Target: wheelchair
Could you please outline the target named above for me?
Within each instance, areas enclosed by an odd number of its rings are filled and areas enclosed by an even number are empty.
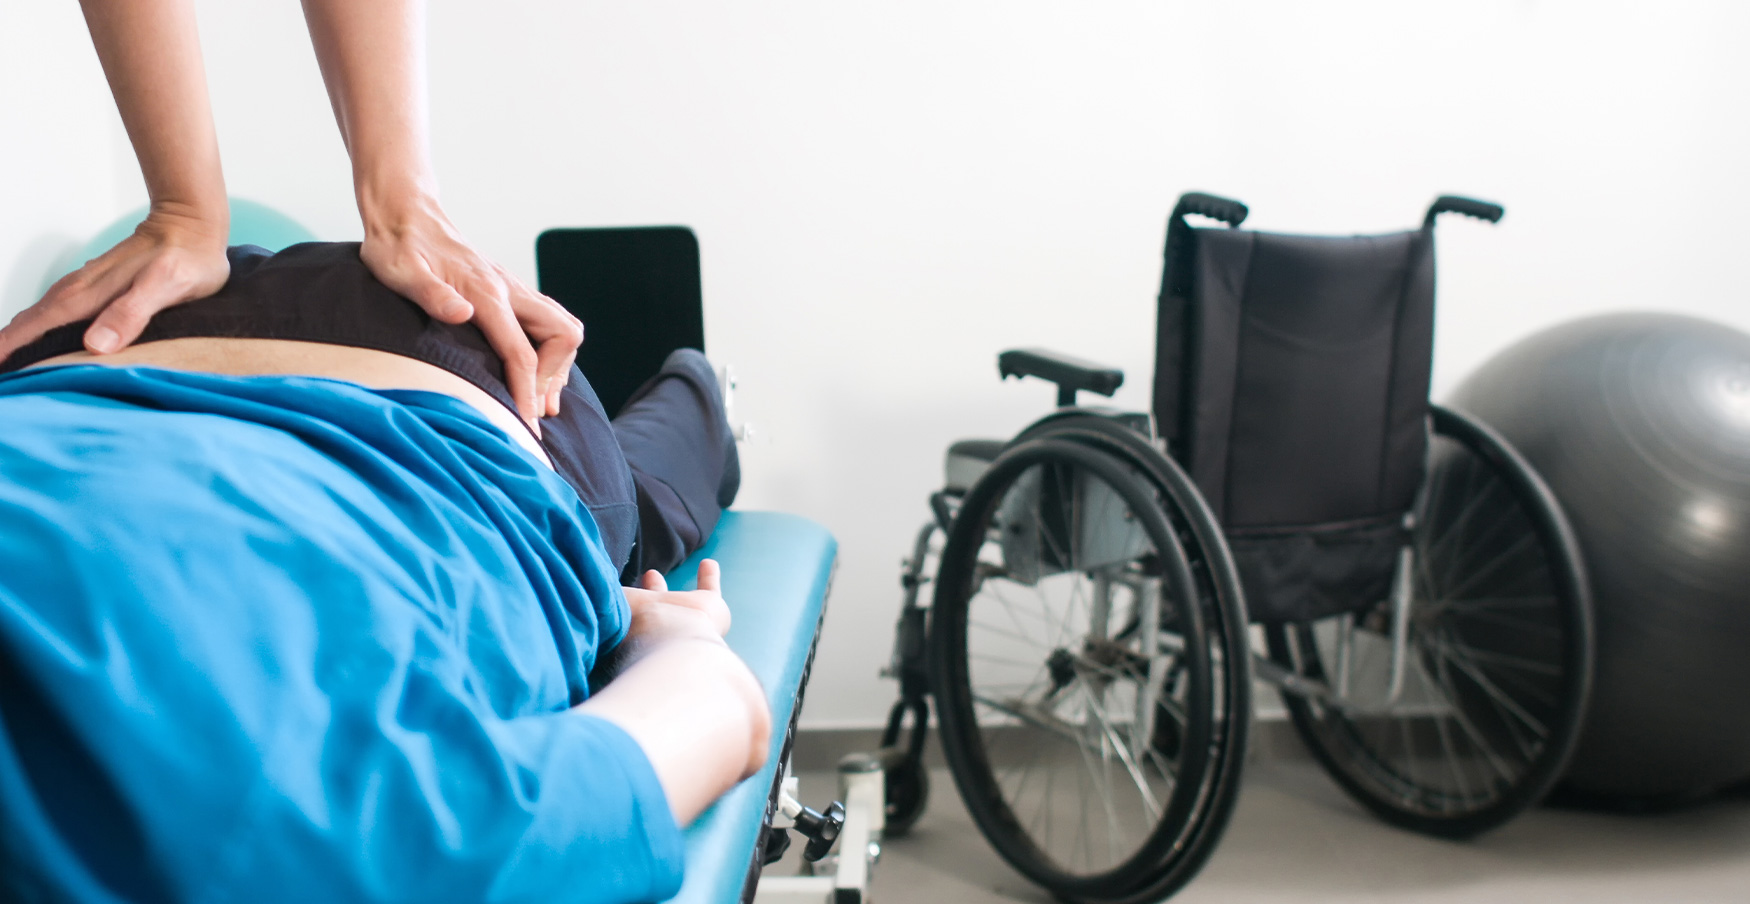
[[[1136,902],[1165,898],[1194,877],[1218,842],[1233,810],[1248,737],[1253,677],[1278,688],[1295,729],[1318,762],[1351,796],[1390,824],[1458,839],[1497,827],[1543,797],[1560,776],[1578,737],[1592,679],[1591,599],[1578,546],[1555,498],[1519,454],[1483,423],[1428,401],[1433,336],[1434,224],[1446,212],[1497,222],[1501,206],[1447,195],[1435,200],[1417,230],[1376,236],[1322,237],[1241,231],[1246,206],[1198,192],[1181,197],[1168,223],[1151,413],[1077,405],[1080,392],[1111,396],[1124,380],[1121,371],[1042,349],[1003,351],[998,373],[1055,383],[1058,407],[1008,440],[961,440],[947,450],[946,477],[903,570],[904,597],[889,673],[901,686],[885,730],[887,834],[905,832],[925,809],[929,787],[921,758],[933,706],[942,751],[970,815],[997,852],[1020,873],[1067,901]]]

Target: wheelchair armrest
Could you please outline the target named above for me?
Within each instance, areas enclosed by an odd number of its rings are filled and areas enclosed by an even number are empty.
[[[1082,390],[1094,392],[1109,397],[1122,385],[1124,377],[1122,371],[1082,359],[1044,349],[1033,348],[1004,351],[998,356],[999,372],[1003,378],[1033,376],[1055,383],[1059,388],[1058,405],[1063,406],[1075,405],[1075,392]]]

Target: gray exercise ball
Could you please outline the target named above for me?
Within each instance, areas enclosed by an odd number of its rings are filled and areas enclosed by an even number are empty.
[[[1661,314],[1621,314],[1589,318],[1540,332],[1499,354],[1466,380],[1449,401],[1503,433],[1550,485],[1577,532],[1595,592],[1597,640],[1595,684],[1586,724],[1564,785],[1582,796],[1646,802],[1680,801],[1750,777],[1750,335],[1696,318]]]

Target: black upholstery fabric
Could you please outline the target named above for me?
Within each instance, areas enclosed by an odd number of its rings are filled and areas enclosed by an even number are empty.
[[[1175,457],[1186,467],[1233,540],[1252,615],[1259,621],[1297,620],[1376,602],[1389,584],[1390,570],[1403,539],[1399,521],[1411,504],[1422,474],[1431,358],[1434,274],[1430,229],[1377,236],[1323,237],[1268,234],[1240,230],[1175,228],[1163,285],[1155,391],[1157,421]]]
[[[1251,619],[1263,623],[1309,621],[1345,611],[1354,611],[1387,598],[1397,557],[1408,536],[1397,518],[1382,522],[1315,527],[1277,533],[1229,535],[1229,543],[1246,596]]]

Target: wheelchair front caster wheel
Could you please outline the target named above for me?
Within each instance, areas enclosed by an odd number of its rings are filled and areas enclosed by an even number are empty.
[[[894,837],[906,834],[922,815],[928,801],[930,788],[927,770],[917,758],[908,757],[885,772],[885,816],[884,835]]]

